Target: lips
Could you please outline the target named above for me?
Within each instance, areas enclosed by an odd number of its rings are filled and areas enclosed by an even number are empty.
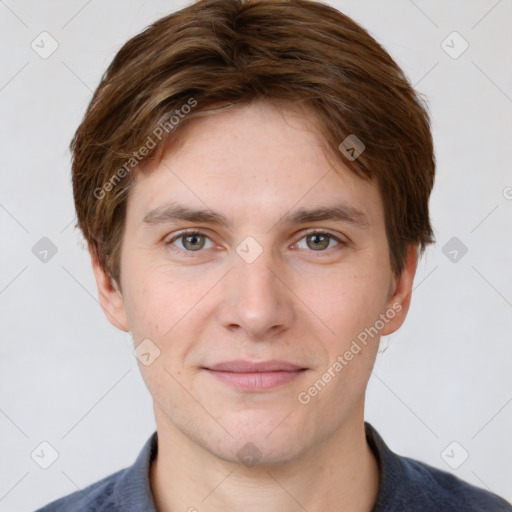
[[[234,360],[216,364],[203,369],[224,383],[233,387],[240,391],[253,392],[269,390],[281,386],[290,382],[301,375],[307,369],[288,362],[275,360],[260,362],[259,363],[241,360]]]
[[[222,362],[206,368],[213,371],[256,373],[263,372],[294,371],[305,369],[301,367],[284,361],[275,360],[271,360],[257,363],[243,360],[231,360],[233,361]]]

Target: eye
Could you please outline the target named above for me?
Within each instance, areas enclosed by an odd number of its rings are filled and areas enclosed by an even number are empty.
[[[307,248],[311,249],[317,252],[325,252],[325,249],[331,248],[330,245],[333,241],[337,244],[333,247],[340,245],[345,245],[345,243],[333,235],[329,233],[321,231],[313,230],[306,234],[296,245],[300,248],[306,248],[299,245],[302,240],[306,240]]]
[[[205,246],[206,240],[210,240],[205,234],[198,231],[185,231],[174,237],[166,243],[169,245],[174,245],[174,241],[181,240],[181,247],[177,246],[179,250],[187,252],[197,252],[206,247]],[[213,244],[211,246],[205,248],[211,248]]]
[[[203,249],[213,248],[213,244],[207,235],[199,231],[193,230],[189,230],[180,233],[165,243],[170,246],[174,246],[178,252],[199,252]],[[326,249],[333,248],[332,242],[335,242],[334,247],[347,244],[346,243],[328,232],[313,230],[305,235],[296,245],[301,249],[310,249],[315,252],[326,252]],[[304,240],[306,240],[306,247],[301,247],[300,244]],[[206,245],[206,241],[210,241],[210,246]],[[180,245],[174,243],[179,241]]]

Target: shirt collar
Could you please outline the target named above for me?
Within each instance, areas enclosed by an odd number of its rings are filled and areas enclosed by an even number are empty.
[[[146,442],[133,465],[129,467],[119,480],[114,490],[114,497],[116,504],[122,510],[150,512],[157,512],[150,486],[150,472],[151,464],[157,456],[158,438],[156,430]]]
[[[420,483],[411,475],[411,469],[408,465],[408,458],[400,456],[392,451],[386,444],[382,438],[371,424],[365,422],[365,427],[366,439],[377,461],[379,468],[379,489],[376,501],[371,512],[378,512],[392,510],[401,510],[400,503],[406,503],[409,496],[423,493]]]

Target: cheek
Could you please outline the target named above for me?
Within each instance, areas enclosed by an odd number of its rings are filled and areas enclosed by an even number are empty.
[[[387,278],[377,272],[362,272],[352,271],[344,276],[340,271],[338,276],[333,275],[331,279],[325,281],[322,293],[318,293],[318,306],[319,314],[334,336],[344,344],[349,343],[364,329],[374,325],[386,304],[388,284]]]
[[[163,324],[163,312],[166,308],[166,304],[164,300],[163,292],[166,287],[155,285],[148,274],[133,272],[130,276],[129,288],[127,290],[129,299],[126,303],[127,314],[130,322],[131,330],[134,339],[136,343],[145,338],[155,339],[159,338],[158,334],[166,327]]]
[[[157,340],[163,340],[172,336],[174,328],[184,321],[195,304],[197,304],[208,291],[208,282],[201,282],[194,280],[195,285],[191,286],[191,279],[167,265],[153,263],[142,258],[140,261],[132,261],[129,269],[127,265],[126,307],[132,332],[135,340],[143,339],[148,337]]]
[[[176,408],[184,398],[182,388],[178,383],[183,377],[183,362],[189,349],[188,338],[194,335],[191,331],[190,316],[193,312],[193,305],[198,302],[197,288],[185,285],[177,275],[170,276],[160,269],[141,265],[138,271],[134,271],[130,277],[130,301],[127,308],[134,342],[136,346],[148,338],[158,348],[154,349],[158,355],[151,364],[145,365],[140,360],[138,364],[142,376],[154,400],[165,410]]]
[[[386,304],[387,280],[380,272],[358,272],[354,271],[351,275],[340,275],[325,282],[324,293],[318,295],[317,305],[321,318],[329,328],[329,334],[319,336],[327,351],[327,358],[308,384],[313,387],[304,390],[311,400],[311,404],[319,410],[335,408],[340,411],[350,411],[363,397],[377,354],[380,334],[374,327]]]

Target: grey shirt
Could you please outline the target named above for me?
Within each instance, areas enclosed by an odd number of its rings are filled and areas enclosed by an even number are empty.
[[[377,500],[371,512],[512,512],[512,505],[493,493],[469,484],[447,472],[437,469],[419,461],[398,455],[391,451],[377,432],[369,423],[365,422],[366,437],[369,445],[376,457],[380,470],[380,485]],[[120,512],[157,512],[153,499],[150,486],[150,466],[157,453],[157,432],[154,432],[145,444],[133,465],[117,472],[81,490],[59,499],[47,505],[35,512],[81,512],[85,511]],[[344,510],[343,504],[340,504],[340,511]]]

